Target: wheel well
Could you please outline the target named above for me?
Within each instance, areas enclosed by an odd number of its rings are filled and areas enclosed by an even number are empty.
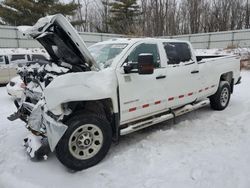
[[[78,101],[70,102],[66,104],[66,108],[69,108],[71,111],[70,115],[64,117],[63,121],[65,122],[66,121],[77,114],[89,113],[93,113],[98,115],[102,118],[105,118],[110,124],[112,129],[113,135],[114,136],[118,135],[117,134],[118,128],[117,130],[118,124],[116,116],[113,110],[113,104],[111,99],[100,99],[102,100],[88,101]],[[115,140],[117,139],[115,138],[114,138]]]
[[[233,93],[234,81],[233,77],[233,73],[232,72],[228,72],[223,74],[222,74],[220,78],[220,81],[228,81],[228,82],[230,85],[231,93]]]

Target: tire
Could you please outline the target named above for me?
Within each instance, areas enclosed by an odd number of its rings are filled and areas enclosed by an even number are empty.
[[[111,145],[112,141],[112,130],[110,125],[108,121],[100,116],[93,114],[83,114],[72,117],[64,124],[68,125],[68,129],[58,143],[55,151],[56,155],[60,162],[68,168],[75,171],[79,171],[93,166],[100,162],[106,155]]]
[[[219,85],[218,89],[216,93],[210,97],[210,105],[212,109],[220,111],[225,109],[228,105],[230,100],[231,92],[230,84],[226,81],[221,81]]]

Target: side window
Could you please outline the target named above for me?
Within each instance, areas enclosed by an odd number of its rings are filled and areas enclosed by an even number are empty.
[[[11,61],[25,60],[25,55],[12,55],[11,57]]]
[[[38,60],[46,60],[46,57],[42,55],[38,54],[34,54],[33,53],[32,58],[33,61]]]
[[[2,56],[0,56],[0,65],[3,64],[5,64],[4,57]]]
[[[29,61],[31,61],[31,55],[27,55],[28,62]]]
[[[9,60],[8,56],[4,56],[6,64],[9,64]]]
[[[191,50],[190,49],[188,44],[186,43],[178,43],[170,42],[168,43],[163,43],[164,47],[168,60],[168,64],[179,64],[181,62],[187,62],[191,60],[192,60]]]
[[[160,58],[157,45],[155,44],[148,44],[144,43],[139,45],[131,52],[131,53],[128,57],[128,62],[130,62],[137,63],[138,61],[138,56],[143,53],[149,53],[153,55],[154,65],[156,68],[160,67]]]

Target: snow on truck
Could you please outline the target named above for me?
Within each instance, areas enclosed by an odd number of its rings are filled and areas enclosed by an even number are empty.
[[[21,27],[22,32],[40,42],[47,51],[51,57],[50,61],[45,63],[44,61],[30,63],[18,70],[26,86],[24,94],[21,101],[15,101],[18,111],[7,118],[12,121],[19,118],[26,123],[26,128],[33,133],[24,139],[27,150],[32,157],[40,158],[55,150],[57,158],[67,167],[74,170],[81,170],[93,166],[103,159],[109,150],[112,141],[117,142],[121,136],[176,117],[209,104],[216,110],[222,110],[227,107],[235,84],[240,83],[240,60],[235,56],[227,56],[209,57],[195,56],[190,42],[166,39],[144,38],[121,38],[98,43],[88,48],[73,27],[61,14],[41,18],[33,27]]]

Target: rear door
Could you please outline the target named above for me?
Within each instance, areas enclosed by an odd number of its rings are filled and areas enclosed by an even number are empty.
[[[166,92],[167,100],[168,100],[167,105],[168,108],[173,108],[177,107],[193,102],[197,99],[197,95],[201,87],[199,71],[199,67],[195,57],[192,53],[192,51],[189,44],[184,42],[164,42],[163,44],[166,56],[167,56],[167,80],[165,88],[167,88]]]
[[[132,120],[139,119],[160,111],[166,109],[166,101],[162,101],[166,98],[164,96],[166,72],[166,67],[162,67],[161,63],[162,59],[159,52],[158,44],[153,42],[145,42],[143,43],[139,43],[132,47],[124,59],[124,64],[118,68],[117,72],[117,76],[119,84],[119,96],[120,100],[121,120],[122,124]],[[138,61],[138,56],[143,53],[148,53],[153,54],[154,64],[155,69],[153,74],[145,75],[140,75],[137,73],[124,73],[124,69],[123,66],[128,63],[136,64]]]

